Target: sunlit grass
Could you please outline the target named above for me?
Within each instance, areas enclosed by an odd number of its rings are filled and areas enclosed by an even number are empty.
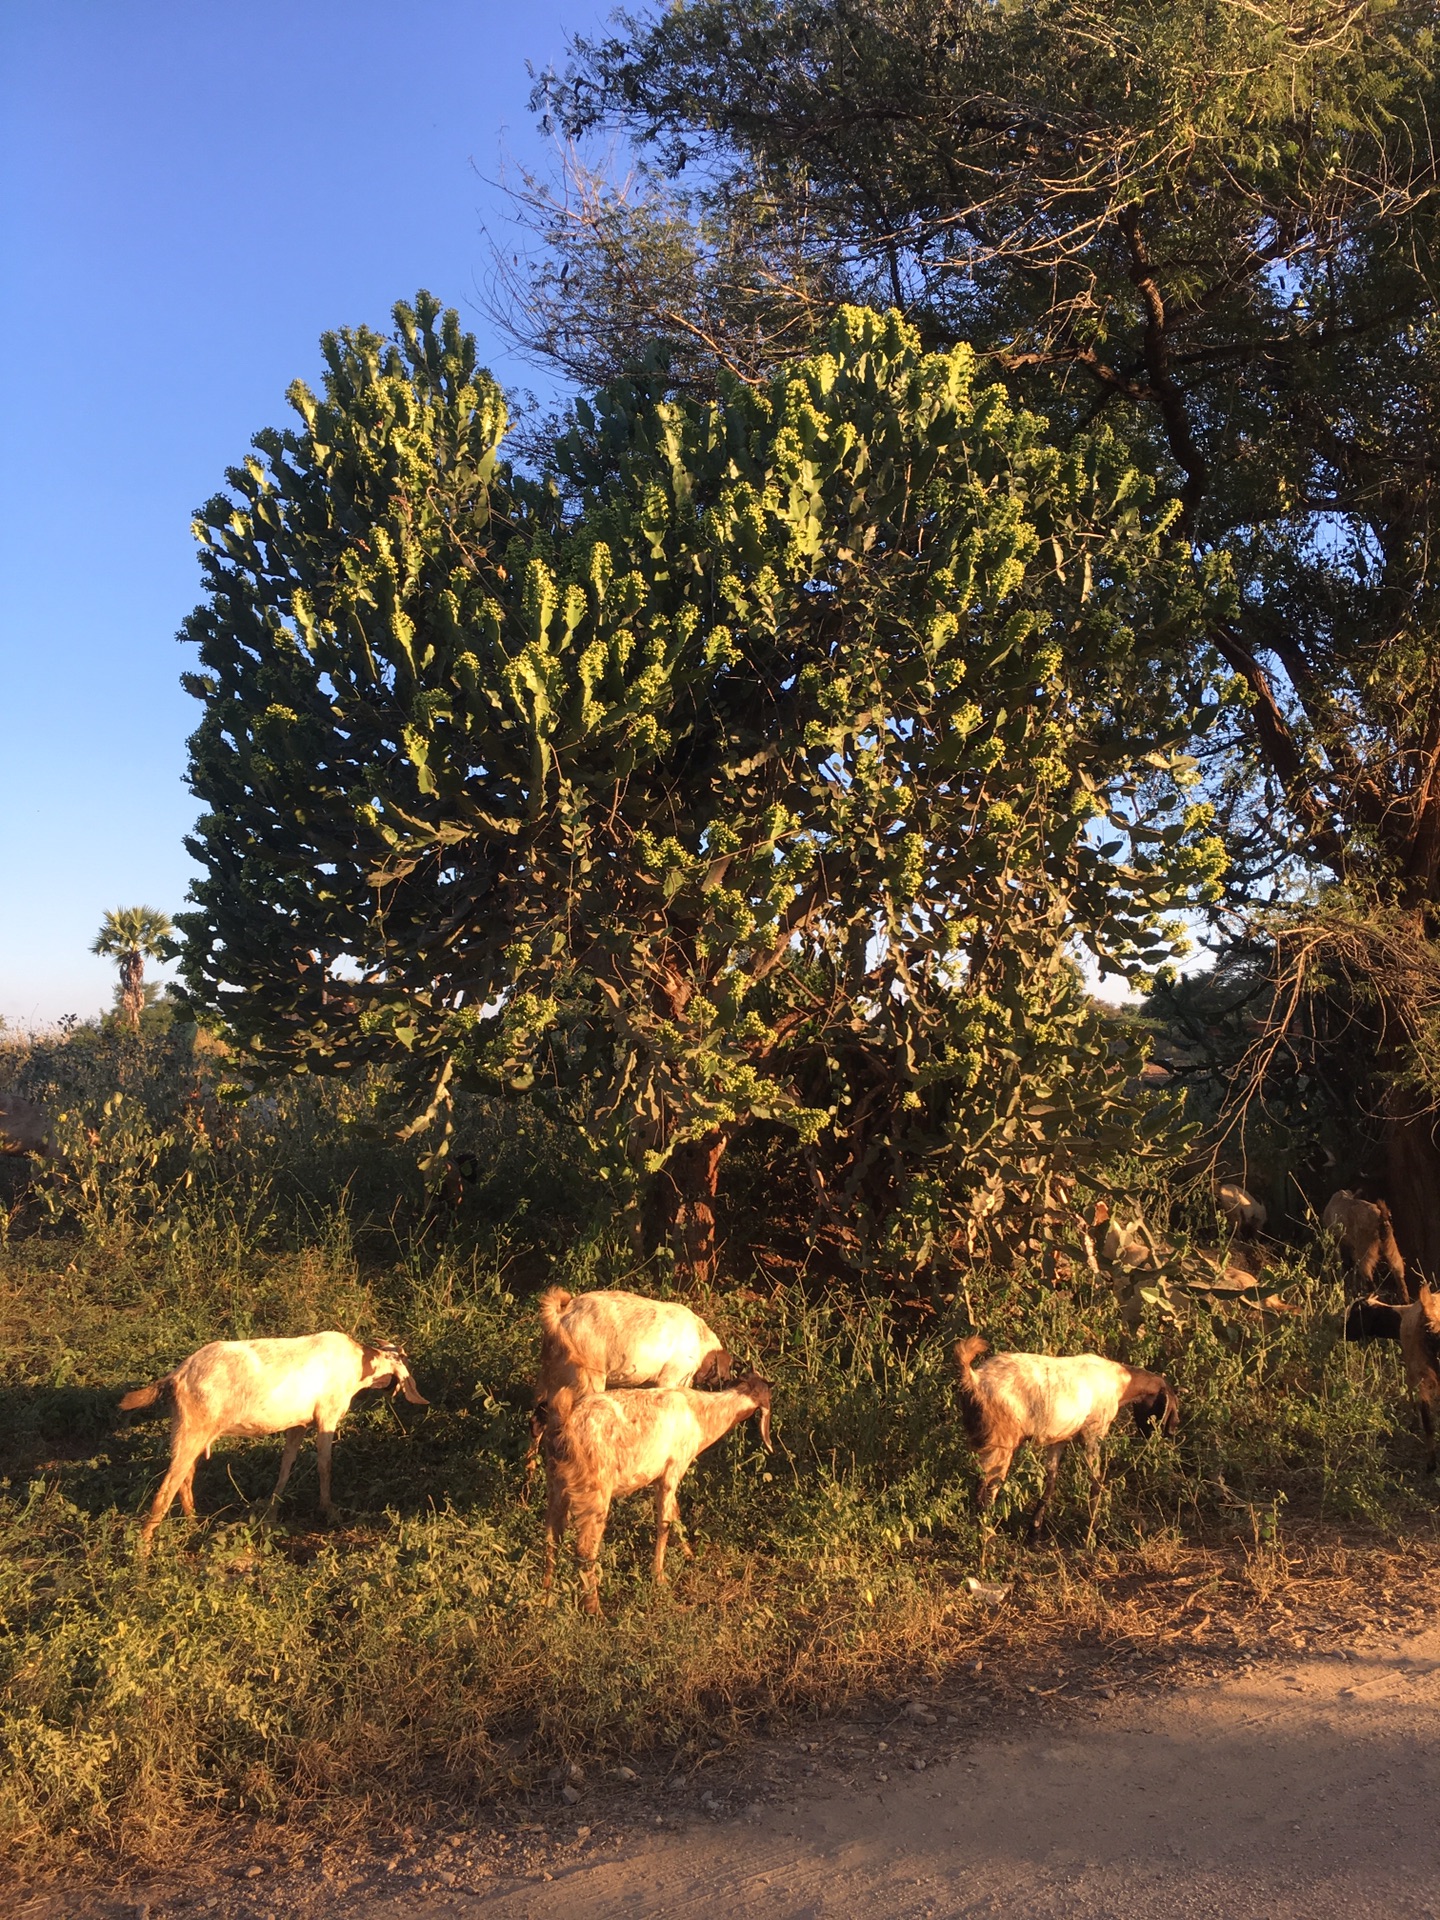
[[[22,1859],[74,1846],[160,1856],[211,1814],[306,1815],[339,1829],[539,1787],[560,1759],[687,1753],[715,1737],[939,1674],[994,1625],[963,1585],[980,1564],[971,1465],[954,1411],[948,1346],[969,1323],[962,1303],[898,1322],[882,1303],[735,1285],[697,1302],[730,1345],[775,1381],[777,1453],[765,1456],[745,1430],[699,1461],[680,1497],[699,1558],[661,1592],[648,1584],[650,1503],[618,1508],[605,1545],[602,1622],[582,1618],[568,1565],[553,1607],[540,1595],[541,1499],[522,1500],[537,1285],[664,1284],[587,1219],[541,1139],[499,1137],[465,1235],[446,1242],[387,1176],[384,1156],[348,1130],[346,1096],[326,1111],[305,1097],[223,1146],[148,1148],[139,1124],[123,1145],[140,1167],[64,1192],[41,1231],[14,1232],[0,1254],[0,1841]],[[1161,1567],[1197,1539],[1238,1538],[1257,1582],[1284,1580],[1283,1532],[1298,1520],[1392,1531],[1433,1521],[1395,1351],[1338,1344],[1339,1289],[1301,1264],[1289,1275],[1296,1313],[1229,1327],[1204,1316],[1129,1333],[1107,1288],[1085,1276],[1059,1291],[1021,1274],[972,1272],[966,1282],[975,1318],[996,1348],[1097,1349],[1163,1368],[1183,1397],[1180,1441],[1116,1430],[1097,1548],[1087,1553],[1082,1476],[1067,1473],[1048,1544],[1027,1555],[1016,1522],[1038,1491],[1039,1464],[1025,1459],[1002,1496],[988,1571],[1016,1583],[1015,1633],[1043,1614],[1102,1631],[1106,1572],[1128,1555]],[[117,1414],[122,1389],[159,1376],[205,1340],[329,1327],[402,1338],[430,1409],[373,1398],[357,1405],[336,1446],[337,1529],[318,1527],[313,1451],[303,1455],[274,1528],[257,1522],[277,1466],[279,1441],[223,1442],[198,1473],[199,1520],[169,1519],[147,1564],[134,1559],[137,1522],[166,1462],[166,1423]],[[123,1176],[155,1188],[150,1199],[115,1194]]]

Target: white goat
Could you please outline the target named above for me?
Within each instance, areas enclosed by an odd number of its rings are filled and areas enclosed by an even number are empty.
[[[727,1389],[705,1392],[681,1388],[578,1392],[562,1385],[548,1403],[544,1433],[547,1491],[545,1589],[552,1585],[557,1546],[569,1523],[574,1525],[586,1612],[599,1614],[598,1556],[613,1499],[654,1486],[657,1534],[653,1565],[654,1581],[664,1585],[666,1551],[671,1527],[679,1528],[682,1553],[693,1558],[680,1520],[676,1489],[696,1457],[742,1422],[758,1414],[761,1443],[772,1451],[770,1383],[751,1373]]]
[[[1268,1221],[1268,1212],[1263,1202],[1252,1196],[1243,1185],[1236,1181],[1219,1181],[1214,1187],[1215,1206],[1230,1227],[1246,1233],[1263,1231]]]
[[[1061,1357],[1022,1353],[1000,1353],[977,1367],[974,1362],[990,1350],[983,1339],[975,1335],[955,1345],[962,1416],[969,1444],[978,1457],[983,1476],[976,1502],[983,1511],[991,1506],[1009,1474],[1015,1452],[1027,1439],[1046,1454],[1046,1484],[1029,1526],[1032,1539],[1039,1533],[1055,1491],[1061,1451],[1070,1440],[1080,1440],[1091,1480],[1090,1525],[1094,1527],[1101,1490],[1100,1447],[1121,1408],[1131,1406],[1142,1434],[1157,1420],[1168,1435],[1179,1428],[1179,1399],[1162,1375],[1135,1369],[1095,1354]]]
[[[577,1296],[554,1286],[540,1295],[539,1308],[542,1332],[540,1375],[531,1416],[531,1443],[525,1457],[527,1502],[549,1404],[556,1391],[591,1392],[613,1387],[717,1385],[730,1377],[734,1359],[702,1318],[680,1303],[658,1301],[616,1289]]]
[[[214,1342],[202,1347],[162,1380],[124,1395],[119,1404],[124,1411],[152,1405],[168,1391],[173,1398],[170,1464],[141,1532],[140,1551],[144,1555],[178,1492],[185,1516],[194,1517],[193,1481],[197,1462],[221,1436],[287,1433],[279,1473],[268,1507],[273,1512],[310,1426],[315,1425],[322,1511],[331,1515],[331,1455],[335,1431],[358,1391],[392,1385],[415,1405],[428,1405],[415,1385],[401,1349],[387,1342],[359,1343],[340,1332],[328,1331],[300,1337]]]
[[[598,1391],[611,1387],[715,1385],[728,1378],[733,1362],[716,1334],[702,1318],[681,1303],[660,1301],[618,1290],[574,1296],[559,1287],[547,1289],[539,1301],[542,1336],[540,1397],[545,1400],[562,1385],[578,1391]]]

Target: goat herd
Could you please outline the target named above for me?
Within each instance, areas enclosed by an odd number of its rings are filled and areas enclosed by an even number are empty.
[[[766,1450],[771,1448],[771,1383],[737,1364],[707,1323],[686,1306],[614,1290],[575,1296],[553,1287],[540,1298],[541,1360],[527,1465],[543,1454],[547,1485],[545,1588],[551,1587],[558,1541],[574,1527],[585,1610],[598,1614],[598,1556],[614,1499],[653,1488],[656,1514],[653,1578],[662,1584],[671,1529],[690,1558],[677,1505],[677,1488],[697,1456],[752,1417]],[[321,1506],[331,1515],[331,1450],[336,1429],[358,1391],[385,1387],[425,1406],[400,1347],[388,1342],[361,1343],[338,1331],[303,1336],[209,1343],[159,1381],[126,1394],[119,1403],[125,1411],[152,1406],[169,1395],[172,1418],[171,1460],[140,1533],[143,1556],[178,1493],[185,1514],[193,1517],[195,1465],[222,1436],[287,1435],[269,1508],[273,1512],[309,1427],[316,1428]],[[1100,1447],[1121,1410],[1129,1406],[1140,1431],[1178,1431],[1179,1398],[1165,1377],[1097,1355],[995,1354],[974,1335],[954,1346],[961,1420],[982,1475],[977,1498],[982,1511],[992,1506],[1019,1449],[1028,1440],[1045,1456],[1045,1487],[1029,1523],[1032,1537],[1044,1525],[1065,1444],[1079,1440],[1090,1477],[1092,1529],[1102,1487]],[[1418,1301],[1397,1307],[1371,1297],[1349,1309],[1346,1338],[1398,1340],[1419,1405],[1431,1472],[1435,1469],[1435,1411],[1440,1408],[1440,1296],[1422,1286]]]

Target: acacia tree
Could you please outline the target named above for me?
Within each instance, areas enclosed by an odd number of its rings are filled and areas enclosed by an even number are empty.
[[[162,960],[173,955],[173,927],[165,913],[147,906],[107,910],[91,949],[92,953],[116,960],[120,974],[118,1008],[122,1020],[137,1034],[146,1002],[144,967],[146,959]]]
[[[522,482],[500,460],[505,408],[453,315],[422,295],[385,340],[363,329],[325,337],[325,398],[292,387],[300,428],[265,434],[198,521],[208,596],[185,625],[201,654],[190,780],[208,809],[189,845],[203,872],[184,922],[186,980],[264,1062],[324,1070],[375,1057],[405,1064],[421,1124],[441,1123],[454,1086],[487,1078],[564,1104],[617,1184],[693,1271],[712,1266],[716,1177],[728,1143],[756,1120],[780,1124],[811,1151],[817,1190],[880,1237],[922,1238],[949,1188],[1028,1155],[1076,1167],[1163,1124],[1126,1098],[1126,1070],[1078,983],[1073,952],[1136,976],[1167,961],[1177,938],[1170,910],[1213,892],[1221,862],[1182,742],[1221,706],[1190,660],[1196,594],[1146,480],[1103,431],[1060,455],[961,347],[930,356],[896,317],[844,310],[821,351],[764,386],[682,403],[624,383],[581,405],[547,488]]]
[[[569,72],[543,81],[540,101],[572,138],[601,126],[630,136],[653,161],[653,190],[606,201],[592,183],[589,218],[568,220],[531,195],[543,246],[511,317],[541,351],[563,341],[567,365],[625,358],[646,321],[692,387],[729,365],[753,377],[806,344],[837,298],[881,296],[902,308],[932,343],[970,338],[1061,436],[1102,416],[1174,488],[1182,534],[1201,555],[1226,554],[1233,587],[1210,602],[1206,637],[1248,690],[1233,731],[1218,728],[1236,884],[1259,883],[1299,859],[1325,902],[1297,931],[1307,955],[1366,980],[1379,1011],[1371,1101],[1383,1115],[1392,1204],[1410,1257],[1440,1278],[1440,1168],[1428,998],[1414,983],[1440,969],[1440,664],[1434,592],[1437,438],[1435,24],[1430,0],[1290,0],[1240,7],[1033,0],[1000,9],[978,0],[686,0],[578,47]],[[692,306],[677,313],[673,298],[688,215]],[[647,281],[648,231],[663,233],[668,264]]]

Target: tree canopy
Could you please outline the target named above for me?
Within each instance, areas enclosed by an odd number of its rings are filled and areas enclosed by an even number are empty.
[[[1103,425],[1060,451],[961,345],[930,354],[898,316],[842,309],[819,350],[756,387],[729,380],[714,399],[663,398],[642,378],[582,401],[545,485],[518,477],[501,457],[506,409],[455,315],[422,294],[386,339],[362,329],[325,337],[325,396],[292,387],[298,427],[264,434],[197,522],[208,596],[184,628],[200,652],[191,782],[208,809],[189,844],[203,871],[183,926],[190,993],[220,1010],[261,1063],[326,1069],[377,1057],[407,1063],[420,1122],[443,1121],[449,1089],[483,1078],[556,1101],[584,1128],[611,1176],[697,1266],[710,1260],[714,1173],[729,1140],[758,1121],[790,1132],[824,1203],[914,1243],[941,1184],[959,1206],[967,1180],[1028,1155],[1081,1168],[1151,1128],[1080,982],[1075,957],[1140,977],[1166,962],[1181,936],[1167,915],[1214,892],[1222,863],[1186,746],[1224,711],[1224,687],[1194,665],[1204,586],[1169,532],[1175,514]]]
[[[1237,906],[1299,887],[1305,926],[1334,932],[1305,951],[1368,974],[1379,1036],[1367,1108],[1386,1112],[1391,1198],[1413,1258],[1440,1277],[1440,1165],[1414,954],[1434,940],[1440,895],[1440,666],[1435,605],[1437,244],[1435,19],[1429,0],[1284,0],[1226,8],[1033,0],[1001,9],[972,0],[687,0],[577,44],[568,69],[543,77],[536,101],[567,136],[619,132],[649,160],[622,196],[591,176],[580,215],[533,190],[527,212],[543,245],[511,311],[514,327],[569,363],[625,360],[649,322],[678,383],[702,390],[726,366],[751,379],[806,345],[838,299],[884,297],[937,346],[965,337],[1060,439],[1103,420],[1181,504],[1177,531],[1231,586],[1208,600],[1205,637],[1249,693],[1200,748],[1230,853]]]

